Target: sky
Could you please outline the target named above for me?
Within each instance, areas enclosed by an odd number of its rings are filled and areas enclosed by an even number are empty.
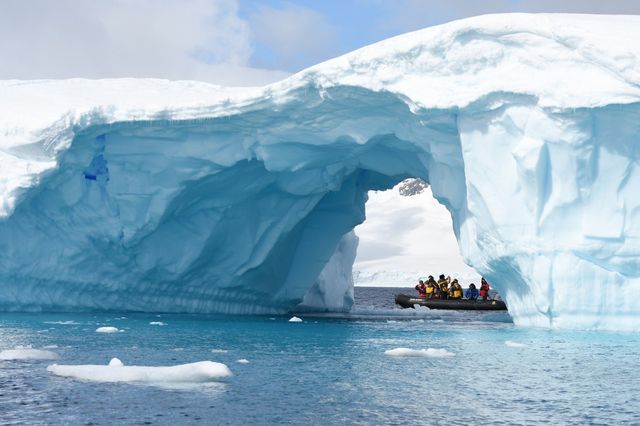
[[[366,221],[357,227],[355,231],[359,238],[358,252],[354,266],[355,285],[376,286],[398,286],[403,287],[414,286],[418,279],[425,279],[430,275],[437,276],[443,273],[459,279],[462,285],[480,281],[480,275],[465,264],[461,256],[453,230],[451,216],[444,206],[438,203],[433,197],[430,188],[419,194],[408,197],[399,194],[399,185],[389,191],[370,191],[366,207]]]
[[[153,77],[175,80],[200,80],[218,84],[244,86],[261,85],[276,81],[312,65],[392,36],[457,19],[488,13],[519,12],[543,12],[640,14],[640,0],[196,0],[0,0],[0,79]],[[355,267],[370,284],[377,275],[379,285],[412,285],[409,281],[424,275],[443,272],[473,279],[473,271],[465,266],[458,252],[448,212],[434,200],[428,192],[416,198],[407,199],[392,192],[372,194],[367,206],[367,222],[356,229],[361,241]],[[439,252],[431,249],[433,240],[438,242]]]
[[[201,80],[226,85],[261,85],[281,79],[304,68],[358,48],[395,35],[465,17],[488,13],[511,12],[640,13],[640,1],[632,0],[386,0],[0,0],[0,79],[146,77]]]

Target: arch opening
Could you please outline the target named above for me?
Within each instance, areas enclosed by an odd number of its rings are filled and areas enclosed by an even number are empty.
[[[358,251],[354,265],[354,285],[365,287],[414,287],[418,280],[426,280],[429,275],[436,277],[443,274],[456,278],[465,287],[470,283],[479,283],[480,275],[465,263],[460,254],[458,244],[454,232],[450,213],[434,197],[428,184],[421,180],[411,178],[403,181],[387,191],[369,191],[366,207],[366,220],[354,229],[359,239]]]

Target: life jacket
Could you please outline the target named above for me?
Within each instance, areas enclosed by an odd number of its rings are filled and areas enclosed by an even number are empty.
[[[480,288],[480,296],[488,296],[490,287],[489,286],[489,285],[482,284]]]
[[[430,285],[426,287],[426,293],[427,295],[431,295],[434,291],[434,287]]]
[[[438,283],[439,286],[442,292],[447,293],[448,291],[448,282],[445,280],[440,280]]]
[[[462,298],[462,291],[460,289],[456,288],[457,289],[454,289],[452,294],[452,298],[456,299],[458,298]]]

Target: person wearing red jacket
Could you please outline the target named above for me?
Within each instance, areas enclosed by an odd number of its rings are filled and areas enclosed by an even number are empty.
[[[418,285],[415,286],[416,291],[420,292],[419,293],[419,298],[425,298],[427,297],[427,293],[425,283],[422,281],[424,280],[420,280]]]
[[[489,297],[489,293],[490,287],[487,281],[483,278],[481,280],[481,284],[479,293],[482,298],[482,300],[487,300]]]

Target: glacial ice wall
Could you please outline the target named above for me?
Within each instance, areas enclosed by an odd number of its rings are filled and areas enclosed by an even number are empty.
[[[399,36],[316,66],[265,88],[222,88],[202,83],[132,80],[1,81],[0,86],[0,310],[126,309],[183,312],[282,312],[295,308],[346,310],[352,302],[351,268],[357,246],[351,230],[364,220],[367,191],[388,188],[410,176],[428,181],[437,200],[449,209],[463,258],[502,293],[517,324],[549,327],[640,330],[640,225],[640,128],[640,18],[609,15],[487,15]]]

